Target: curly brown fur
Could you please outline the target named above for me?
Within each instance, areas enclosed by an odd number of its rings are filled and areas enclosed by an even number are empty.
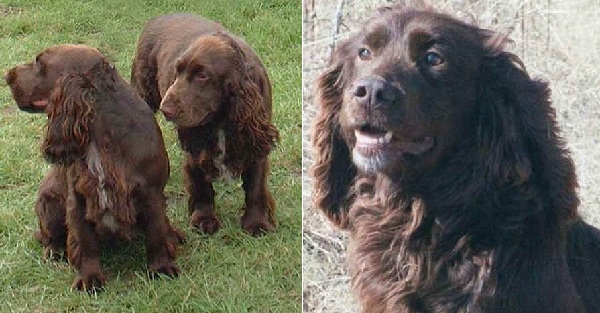
[[[139,38],[136,55],[132,67],[132,84],[154,111],[160,108],[166,118],[176,124],[181,147],[186,153],[185,170],[187,190],[189,194],[189,210],[193,226],[205,233],[214,233],[221,226],[214,209],[214,193],[212,182],[219,178],[241,176],[244,183],[246,202],[242,225],[245,230],[255,236],[275,229],[274,202],[266,184],[268,169],[268,156],[278,139],[278,132],[271,121],[271,87],[266,71],[259,58],[243,40],[230,34],[220,24],[189,14],[170,14],[150,20]]]
[[[89,132],[90,124],[94,117],[94,108],[91,102],[89,91],[89,86],[81,85],[85,82],[72,79],[69,75],[61,76],[57,81],[57,85],[63,85],[62,88],[56,88],[51,96],[50,103],[61,104],[48,107],[48,121],[46,135],[45,139],[42,145],[42,150],[47,160],[51,163],[55,163],[69,165],[84,156],[86,148],[90,141]]]
[[[416,10],[397,7],[381,8],[379,14],[366,22],[364,28],[339,45],[328,69],[319,79],[319,112],[312,132],[317,162],[312,170],[316,191],[315,204],[336,223],[341,223],[351,230],[350,262],[354,289],[362,302],[364,312],[471,312],[597,312],[600,308],[600,232],[579,219],[576,176],[573,163],[558,130],[547,84],[529,77],[522,62],[514,55],[504,50],[507,38],[429,10]]]
[[[183,235],[171,225],[166,216],[166,203],[163,190],[169,175],[168,159],[160,130],[149,107],[118,74],[112,65],[95,49],[87,48],[96,63],[90,68],[80,71],[68,70],[53,76],[43,84],[52,86],[47,107],[48,123],[43,149],[46,159],[55,165],[39,190],[47,195],[56,191],[57,197],[50,200],[44,197],[45,207],[52,202],[54,212],[36,209],[40,218],[40,237],[46,248],[55,249],[51,243],[46,244],[43,239],[49,238],[46,224],[50,224],[59,233],[60,215],[64,214],[62,222],[66,236],[67,259],[79,271],[72,287],[82,290],[96,290],[103,287],[106,280],[102,271],[99,258],[101,241],[116,239],[130,240],[138,228],[145,232],[149,272],[176,276],[179,270],[174,263],[176,246],[184,240]],[[54,54],[58,58],[63,58],[62,66],[68,65],[70,52]],[[47,71],[58,71],[49,66]],[[50,50],[61,50],[51,46]],[[69,51],[70,45],[64,48]]]
[[[339,123],[342,100],[341,91],[343,87],[340,78],[343,63],[337,62],[330,66],[328,70],[320,76],[317,89],[319,102],[319,111],[314,120],[311,134],[313,150],[314,162],[311,168],[311,173],[313,177],[314,188],[313,201],[317,207],[322,209],[329,219],[336,225],[344,229],[348,227],[347,213],[349,200],[347,195],[353,179],[356,175],[356,168],[352,165],[349,148],[344,142]]]

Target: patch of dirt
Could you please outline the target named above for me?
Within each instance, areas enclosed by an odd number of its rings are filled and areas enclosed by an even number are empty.
[[[17,15],[22,13],[24,9],[14,6],[0,4],[0,16]]]
[[[16,113],[17,112],[17,108],[14,106],[9,106],[1,108],[0,109],[0,115],[6,116],[8,115],[12,115]]]

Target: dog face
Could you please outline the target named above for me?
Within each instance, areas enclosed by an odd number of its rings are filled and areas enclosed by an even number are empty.
[[[90,69],[93,65],[104,59],[101,53],[97,50],[88,46],[64,44],[50,47],[38,54],[34,61],[17,66],[11,69],[5,74],[5,78],[11,90],[14,99],[21,110],[36,113],[45,111],[48,104],[48,100],[55,83],[60,76],[69,72],[85,72]]]
[[[225,81],[230,77],[238,74],[235,64],[237,55],[230,43],[225,37],[209,35],[201,38],[193,44],[176,62],[176,75],[174,83],[167,89],[161,103],[160,108],[166,118],[180,127],[193,127],[209,122],[228,101]]]
[[[485,56],[481,30],[440,14],[417,14],[390,10],[369,21],[359,33],[341,44],[336,53],[341,64],[342,104],[340,115],[340,126],[351,151],[354,165],[366,172],[394,171],[404,167],[417,168],[424,166],[433,166],[446,154],[456,147],[456,142],[469,135],[467,131],[476,105],[480,74],[479,66]]]

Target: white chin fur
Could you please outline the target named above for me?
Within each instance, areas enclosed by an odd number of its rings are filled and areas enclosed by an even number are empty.
[[[365,156],[359,152],[355,148],[352,154],[353,158],[353,162],[357,167],[360,170],[367,173],[375,173],[381,171],[385,166],[387,160],[383,153],[377,153],[372,156]]]

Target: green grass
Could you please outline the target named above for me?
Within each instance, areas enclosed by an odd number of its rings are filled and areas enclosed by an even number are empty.
[[[0,5],[0,74],[16,65],[30,60],[46,47],[61,43],[82,43],[97,47],[114,62],[122,76],[128,80],[137,37],[146,21],[154,16],[170,12],[192,12],[220,22],[232,32],[245,38],[267,66],[274,89],[274,118],[281,135],[281,141],[273,154],[269,184],[276,199],[279,226],[276,232],[261,238],[253,238],[244,233],[239,224],[243,195],[240,181],[216,185],[216,201],[223,228],[213,236],[200,235],[189,228],[181,168],[182,158],[173,127],[158,115],[171,161],[171,178],[166,189],[170,219],[189,236],[187,243],[181,247],[177,263],[183,272],[179,278],[152,280],[147,278],[143,243],[140,238],[120,247],[106,247],[102,260],[108,280],[106,291],[93,297],[70,289],[75,270],[64,262],[42,262],[42,247],[31,235],[38,225],[33,208],[39,183],[49,167],[43,160],[39,148],[46,118],[42,115],[27,114],[17,109],[5,84],[0,82],[0,312],[299,312],[301,299],[301,117],[300,87],[301,77],[301,1],[271,0],[126,1],[114,0],[67,1],[63,0],[39,1],[1,0]]]

